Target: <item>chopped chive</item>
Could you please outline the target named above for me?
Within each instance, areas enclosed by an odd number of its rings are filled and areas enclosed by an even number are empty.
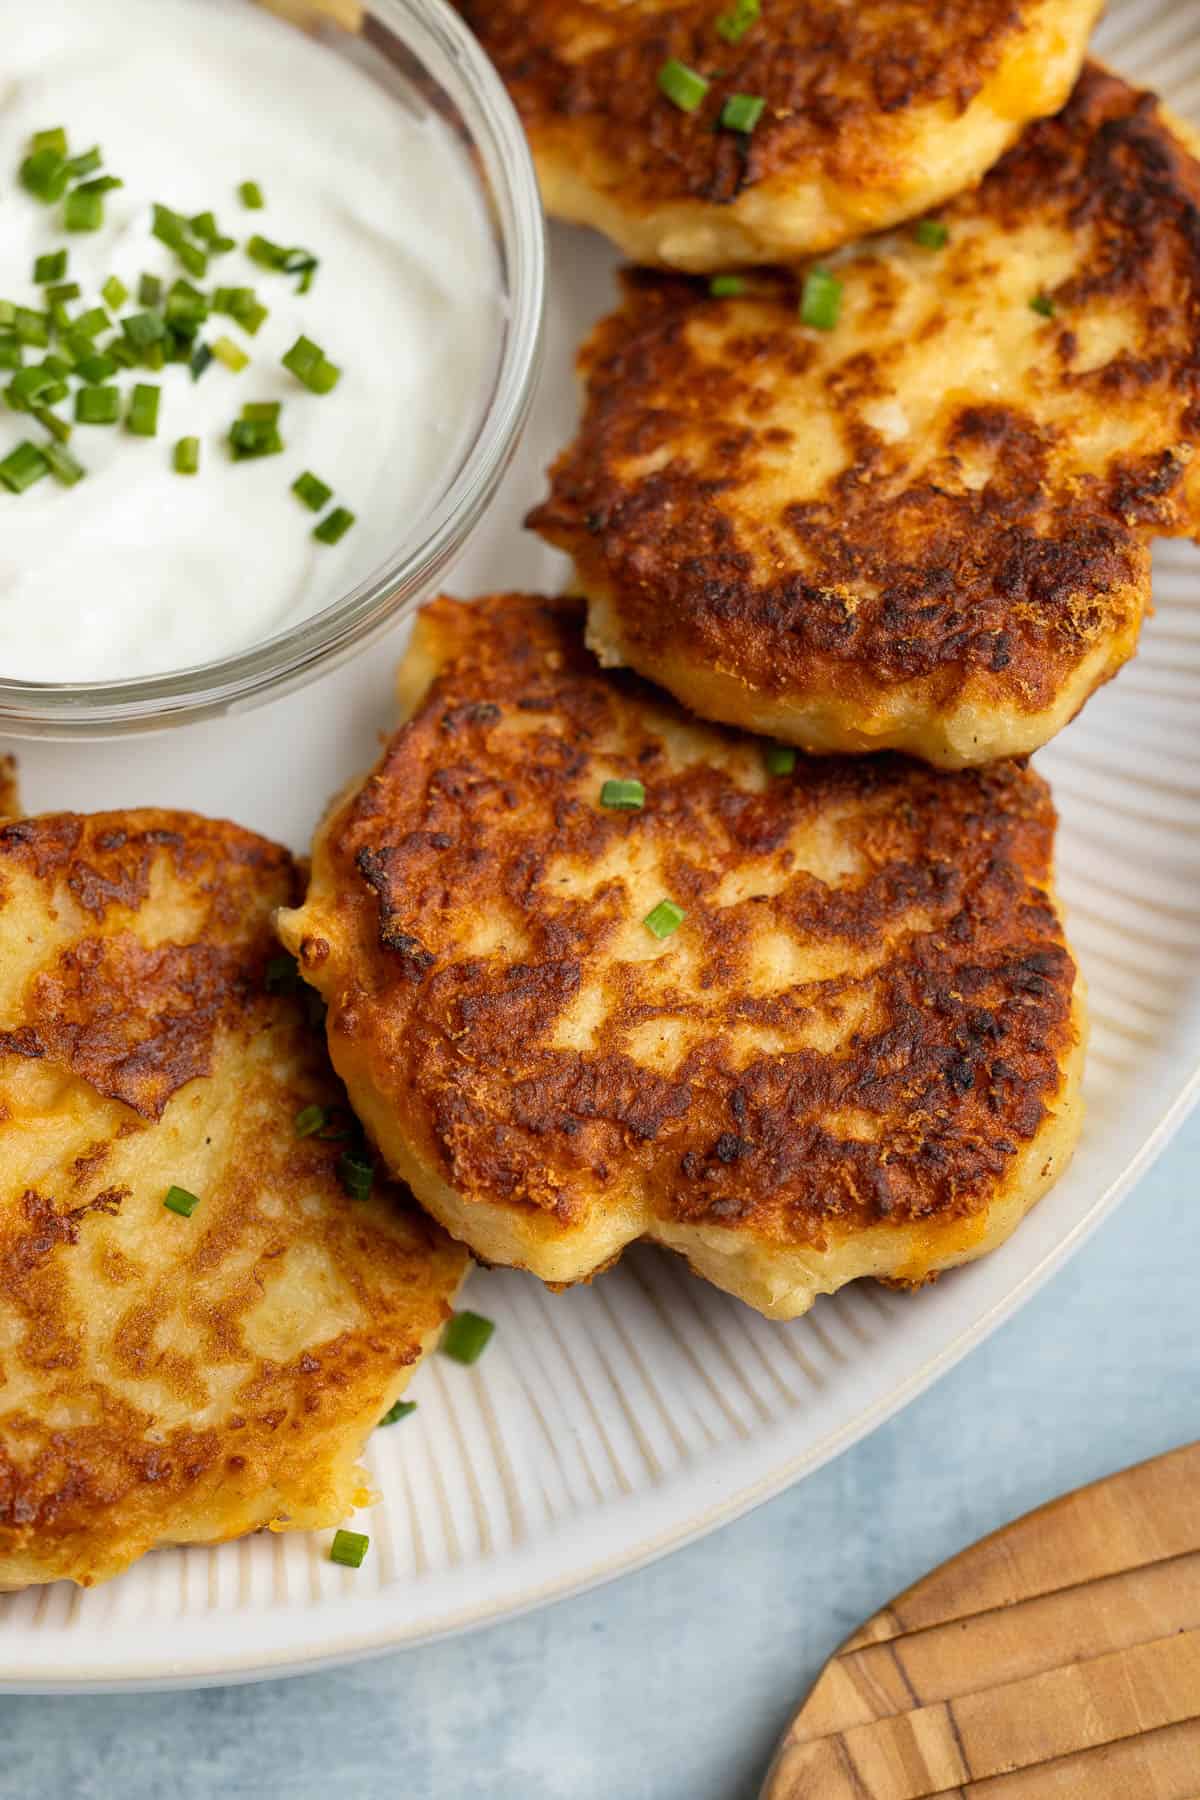
[[[118,365],[112,357],[105,354],[98,353],[83,359],[77,364],[75,372],[78,378],[91,385],[98,385],[107,381],[116,372]]]
[[[709,291],[712,296],[718,298],[729,298],[738,296],[744,293],[746,284],[744,278],[732,274],[716,275],[710,280]]]
[[[409,1416],[417,1410],[418,1403],[400,1399],[379,1419],[377,1428],[389,1426]]]
[[[187,271],[198,278],[202,278],[206,275],[208,267],[208,254],[198,247],[189,243],[181,243],[176,250],[176,254]]]
[[[51,150],[65,159],[68,153],[68,140],[65,128],[59,127],[36,132],[31,136],[30,147],[33,152]]]
[[[156,203],[153,208],[152,234],[169,248],[176,250],[187,241],[188,222],[180,215],[164,205]]]
[[[15,319],[16,309],[15,304],[9,301],[0,300],[0,327],[7,329],[12,327]]]
[[[255,297],[247,301],[240,301],[232,309],[232,315],[241,327],[250,335],[256,335],[260,327],[269,315],[268,309],[259,303]]]
[[[720,123],[724,128],[748,135],[754,131],[765,109],[766,101],[763,97],[735,93],[726,100],[721,113]]]
[[[238,194],[242,204],[247,210],[260,210],[264,208],[265,202],[261,186],[255,181],[250,180],[240,183],[238,190]]]
[[[89,340],[111,327],[111,320],[103,307],[95,307],[87,310],[73,322],[73,330]]]
[[[182,475],[196,475],[200,466],[200,439],[191,435],[178,440],[173,450],[173,467],[175,472]]]
[[[281,360],[284,366],[291,372],[311,391],[317,394],[325,394],[332,390],[340,378],[341,370],[327,359],[321,347],[302,334]]]
[[[50,315],[31,309],[17,306],[14,311],[13,327],[20,342],[35,348],[48,348],[50,337]]]
[[[218,235],[209,242],[209,256],[215,256],[227,254],[236,248],[236,241],[233,237],[226,235]]]
[[[121,328],[127,340],[135,349],[142,351],[150,345],[165,338],[167,330],[165,320],[159,312],[145,311],[128,315],[121,322]]]
[[[296,1114],[293,1121],[295,1134],[300,1137],[311,1136],[322,1130],[327,1123],[329,1115],[327,1109],[319,1105],[313,1104],[305,1107]]]
[[[202,343],[197,346],[190,359],[189,367],[193,381],[198,381],[214,359],[213,353],[207,344]]]
[[[301,278],[297,286],[297,293],[307,293],[311,287],[320,260],[312,253],[300,247],[294,247],[286,251],[281,267],[283,273],[298,274]]]
[[[192,233],[210,243],[220,236],[219,228],[213,211],[208,210],[192,217],[190,223]]]
[[[123,282],[115,275],[110,275],[104,283],[101,289],[101,295],[105,302],[113,311],[117,311],[128,300],[128,290]]]
[[[36,405],[31,408],[32,414],[50,434],[53,439],[64,443],[70,439],[72,426],[45,405]]]
[[[185,1218],[189,1218],[200,1203],[199,1197],[175,1185],[171,1185],[168,1189],[163,1203],[164,1207]]]
[[[245,368],[251,359],[228,337],[221,336],[214,341],[211,347],[212,354],[229,370],[236,373]]]
[[[109,192],[121,189],[124,185],[123,179],[110,175],[105,175],[82,182],[75,191],[89,195],[102,196]]]
[[[826,269],[816,266],[806,274],[802,295],[800,313],[803,325],[822,330],[832,330],[837,324],[841,309],[844,285]]]
[[[67,249],[62,249],[55,252],[46,253],[37,257],[34,264],[33,277],[35,284],[44,286],[62,281],[67,272],[69,253]]]
[[[103,159],[98,146],[68,159],[66,165],[69,177],[73,181],[79,181],[92,174],[102,166]]]
[[[13,333],[0,333],[0,371],[21,369],[24,354],[20,342]]]
[[[355,1569],[361,1567],[369,1548],[370,1540],[368,1535],[340,1529],[335,1532],[330,1549],[330,1560],[343,1566]]]
[[[42,401],[46,393],[59,384],[59,377],[44,365],[24,368],[14,375],[7,392],[26,405]]]
[[[33,150],[20,165],[19,178],[21,184],[34,198],[47,205],[57,202],[67,190],[69,176],[64,155],[49,144]]]
[[[46,287],[46,302],[51,306],[64,304],[69,301],[79,298],[82,291],[79,283],[74,281],[61,281]]]
[[[311,472],[305,470],[292,485],[292,490],[311,511],[320,512],[331,498],[333,490]]]
[[[149,273],[143,273],[139,279],[137,294],[138,303],[147,309],[157,307],[162,300],[163,284],[161,278]]]
[[[51,441],[42,446],[42,452],[49,466],[52,476],[63,486],[72,487],[85,477],[86,469],[59,443]]]
[[[230,427],[229,440],[235,462],[281,453],[285,446],[274,422],[239,419]]]
[[[683,921],[685,915],[682,909],[669,899],[662,899],[646,916],[643,922],[656,938],[664,939],[673,934]]]
[[[66,230],[72,232],[91,232],[101,228],[104,216],[103,198],[101,194],[80,187],[69,192],[64,206],[63,223]]]
[[[112,425],[118,421],[120,414],[120,392],[116,386],[96,385],[78,389],[75,396],[75,418],[77,423],[92,425]]]
[[[616,810],[641,810],[645,803],[645,790],[642,782],[635,779],[610,779],[603,782],[600,793],[600,805]]]
[[[356,514],[341,506],[334,508],[313,530],[313,538],[326,545],[335,545],[346,534],[356,521]]]
[[[273,270],[282,271],[289,253],[285,247],[277,244],[258,233],[252,235],[245,246],[246,252],[254,262]]]
[[[249,402],[242,407],[241,417],[244,422],[277,424],[282,408],[282,402]]]
[[[769,773],[775,775],[787,774],[794,771],[797,761],[797,750],[790,746],[776,744],[767,746],[764,752],[764,762]]]
[[[121,368],[130,369],[136,366],[139,359],[138,352],[124,337],[118,336],[109,340],[105,347],[105,352],[115,360]]]
[[[68,307],[63,302],[52,302],[49,307],[49,316],[53,327],[57,332],[65,334],[71,330],[72,323]]]
[[[202,295],[173,292],[167,299],[165,307],[166,322],[177,332],[185,336],[194,336],[202,324],[209,318],[209,305]]]
[[[16,446],[0,463],[0,482],[12,492],[18,494],[22,493],[49,473],[50,465],[43,451],[26,439]]]
[[[733,4],[727,12],[718,16],[715,22],[715,29],[723,40],[731,44],[737,44],[760,16],[761,0],[733,0]]]
[[[369,1199],[374,1179],[374,1164],[367,1157],[351,1152],[344,1152],[339,1156],[335,1165],[336,1174],[344,1191],[351,1199],[361,1202]]]
[[[444,1330],[438,1346],[441,1353],[463,1364],[474,1364],[480,1357],[494,1333],[495,1326],[493,1321],[469,1310],[454,1313]]]
[[[914,226],[914,239],[921,247],[932,250],[942,249],[949,240],[949,228],[941,221],[934,219],[922,219]]]
[[[1056,308],[1054,300],[1044,293],[1040,293],[1031,299],[1029,303],[1032,310],[1043,317],[1052,318],[1055,314]]]
[[[127,431],[134,435],[152,437],[157,434],[159,405],[161,396],[161,389],[153,384],[136,383],[133,388],[125,423]]]
[[[710,84],[704,77],[676,58],[669,58],[658,72],[657,83],[660,93],[681,110],[688,113],[694,112],[702,103]]]

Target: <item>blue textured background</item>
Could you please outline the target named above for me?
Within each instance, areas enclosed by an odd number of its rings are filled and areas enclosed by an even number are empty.
[[[86,1800],[195,1800],[241,1796],[277,1800],[753,1800],[775,1739],[830,1651],[862,1619],[948,1554],[1052,1495],[1197,1435],[1197,1265],[1200,1260],[1200,1115],[1108,1225],[1035,1301],[925,1397],[842,1458],[754,1514],[665,1561],[582,1598],[461,1640],[294,1682],[195,1693],[68,1700],[0,1698],[0,1794]]]

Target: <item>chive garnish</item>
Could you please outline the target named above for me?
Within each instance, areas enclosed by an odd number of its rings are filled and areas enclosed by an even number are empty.
[[[20,342],[34,348],[47,348],[50,340],[50,315],[31,309],[18,306],[14,309],[13,328]]]
[[[106,354],[97,353],[82,359],[77,365],[75,372],[76,376],[90,385],[98,385],[108,380],[116,372],[118,365],[112,357]]]
[[[42,446],[42,452],[49,466],[52,476],[63,486],[72,487],[85,477],[86,471],[61,444],[51,441]]]
[[[664,939],[673,934],[685,917],[683,910],[670,900],[663,898],[646,916],[643,922],[656,938]]]
[[[202,278],[206,275],[208,267],[208,256],[205,251],[190,243],[183,243],[177,247],[176,254],[187,271],[198,278]]]
[[[1040,293],[1031,299],[1029,303],[1032,310],[1041,316],[1047,318],[1052,318],[1055,314],[1056,308],[1054,300],[1044,293]]]
[[[118,387],[105,385],[95,385],[78,389],[75,396],[74,414],[77,423],[92,425],[112,425],[118,421],[120,414],[120,393]]]
[[[282,408],[282,402],[249,402],[244,405],[241,412],[242,421],[263,424],[277,424]]]
[[[19,369],[22,365],[23,355],[21,343],[13,333],[0,333],[0,371]]]
[[[340,1565],[354,1569],[360,1568],[368,1551],[370,1540],[368,1535],[340,1529],[335,1532],[330,1549],[330,1560]]]
[[[164,1207],[185,1218],[189,1218],[200,1203],[199,1197],[175,1185],[171,1185],[168,1189],[163,1203]]]
[[[199,380],[214,359],[213,352],[207,344],[202,343],[197,346],[190,359],[189,367],[193,381]]]
[[[287,249],[256,233],[252,235],[245,246],[246,252],[252,260],[269,269],[281,271],[288,254]]]
[[[480,1357],[494,1333],[494,1321],[468,1310],[454,1313],[444,1330],[438,1348],[445,1355],[463,1364],[474,1364]]]
[[[68,159],[66,165],[69,178],[73,181],[81,181],[92,174],[102,166],[103,159],[98,146]]]
[[[600,805],[615,810],[641,810],[645,803],[645,790],[642,782],[635,779],[610,779],[603,782],[600,793]]]
[[[145,308],[153,308],[158,306],[162,300],[163,282],[158,276],[144,272],[139,279],[137,297],[139,304]]]
[[[82,182],[76,191],[85,194],[102,196],[111,191],[121,189],[124,185],[123,179],[109,175],[105,175]]]
[[[134,435],[152,437],[157,434],[158,414],[161,392],[160,388],[153,384],[138,383],[133,386],[130,404],[126,417],[126,430]]]
[[[20,165],[19,180],[26,191],[43,204],[53,204],[63,196],[67,189],[69,177],[64,154],[49,144],[34,149]]]
[[[723,106],[720,121],[722,127],[748,135],[753,132],[760,120],[766,105],[766,98],[737,93],[730,96]]]
[[[292,485],[292,490],[311,511],[320,512],[331,498],[333,490],[325,483],[309,471],[304,471]]]
[[[327,359],[321,347],[302,334],[282,359],[282,364],[315,394],[325,394],[331,391],[340,378],[341,370]]]
[[[32,414],[50,434],[53,439],[64,443],[70,439],[72,426],[51,410],[50,406],[43,404],[31,407]],[[65,397],[65,393],[60,397]]]
[[[702,75],[675,58],[669,58],[660,68],[657,79],[659,91],[683,112],[693,113],[702,103],[710,84]]]
[[[217,239],[221,234],[214,214],[211,209],[191,217],[190,224],[193,234],[211,243]]]
[[[178,439],[173,452],[173,467],[176,473],[183,475],[194,475],[198,472],[200,464],[200,441],[198,437],[190,436]]]
[[[211,347],[212,353],[226,368],[235,373],[239,372],[246,367],[250,359],[233,341],[222,335],[214,341]]]
[[[315,527],[312,535],[318,541],[327,545],[333,545],[339,542],[356,521],[356,514],[341,506],[335,508]]]
[[[311,1104],[300,1110],[295,1116],[293,1121],[295,1134],[300,1137],[311,1136],[322,1130],[327,1123],[329,1115],[327,1109],[317,1104]]]
[[[759,17],[761,9],[761,0],[733,0],[733,4],[727,12],[718,16],[715,22],[715,29],[723,40],[731,44],[737,44]]]
[[[914,239],[921,247],[934,250],[943,248],[949,240],[949,228],[937,219],[923,219],[914,226]]]
[[[347,1151],[339,1156],[335,1165],[336,1174],[345,1193],[353,1200],[362,1202],[369,1198],[372,1188],[374,1176],[374,1163],[363,1155]]]
[[[377,1428],[389,1426],[409,1416],[417,1410],[418,1403],[400,1399],[379,1419]]]
[[[718,298],[726,298],[737,297],[745,292],[745,278],[732,274],[716,275],[710,280],[709,291],[712,296]]]
[[[767,746],[764,752],[764,759],[767,771],[775,776],[793,772],[797,762],[797,752],[794,747],[776,744]]]
[[[265,202],[261,186],[255,181],[250,180],[240,183],[238,190],[238,194],[242,204],[247,210],[260,210],[264,208]]]
[[[65,128],[59,127],[36,132],[31,136],[30,147],[32,152],[51,150],[65,159],[68,152],[68,140]]]
[[[36,258],[33,273],[33,281],[38,285],[44,286],[61,282],[67,273],[69,252],[65,248],[57,251],[43,254]]]
[[[234,422],[229,431],[229,441],[235,461],[251,459],[281,453],[285,446],[274,421],[242,418]]]
[[[21,494],[50,472],[50,464],[44,452],[26,439],[16,446],[0,463],[0,480],[12,493]]]
[[[15,410],[22,410],[25,405],[43,401],[46,395],[56,387],[61,385],[61,378],[43,363],[39,366],[30,367],[19,370],[9,385],[7,392],[21,401],[23,405]]]
[[[151,344],[161,341],[166,335],[167,329],[165,321],[161,314],[155,311],[145,311],[128,315],[121,321],[121,328],[128,342],[136,349],[141,351]]]
[[[123,282],[115,275],[110,275],[104,283],[101,289],[102,298],[113,311],[119,310],[125,303],[128,298],[128,290]]]
[[[87,310],[74,321],[72,329],[86,340],[94,339],[99,333],[110,328],[111,321],[106,311],[101,307],[96,307]]]
[[[45,294],[48,306],[63,305],[68,301],[80,298],[82,290],[79,283],[74,281],[60,281],[46,287]]]
[[[805,277],[800,310],[802,322],[807,326],[822,330],[832,330],[837,324],[841,309],[844,285],[826,269],[815,266]]]
[[[89,232],[99,230],[103,224],[104,206],[102,194],[81,187],[71,191],[66,198],[63,217],[64,229],[73,232]]]

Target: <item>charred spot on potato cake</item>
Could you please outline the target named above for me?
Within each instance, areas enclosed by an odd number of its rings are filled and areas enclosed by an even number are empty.
[[[461,11],[498,67],[527,129],[549,211],[604,230],[638,261],[695,269],[796,258],[915,215],[975,181],[1011,143],[1024,121],[1052,112],[1070,92],[1099,8],[1098,0],[951,0],[933,7],[920,0],[860,0],[856,5],[769,4],[731,41],[729,0],[574,0],[549,7],[524,0],[457,0]],[[674,60],[709,83],[693,109],[676,106],[659,88],[660,72]],[[751,132],[729,128],[723,109],[737,93],[763,103]]]
[[[903,748],[950,767],[1036,749],[1132,654],[1149,589],[1149,537],[1200,532],[1200,167],[1160,119],[1153,99],[1091,69],[1060,116],[1032,127],[979,189],[943,211],[947,242],[932,252],[907,235],[869,242],[837,263],[844,307],[834,331],[806,329],[797,311],[807,272],[753,276],[742,296],[719,300],[683,277],[631,275],[622,309],[599,326],[581,356],[588,396],[580,434],[552,468],[550,493],[529,522],[572,557],[592,606],[591,639],[605,657],[630,663],[706,715],[783,736],[814,750]]]
[[[902,1273],[986,1240],[994,1215],[1032,1203],[1047,1158],[1056,1170],[1069,1152],[1081,1031],[1074,965],[1063,939],[1050,881],[1055,816],[1043,781],[1019,764],[948,776],[899,757],[800,760],[786,777],[768,775],[762,745],[691,720],[633,676],[604,674],[585,649],[574,604],[503,595],[468,605],[436,601],[417,626],[415,709],[361,788],[335,808],[318,837],[309,898],[280,928],[327,1002],[331,1056],[382,1151],[431,1211],[489,1261],[519,1262],[552,1281],[586,1278],[638,1235],[676,1245],[699,1267],[714,1226],[726,1237],[724,1265],[703,1272],[781,1317],[858,1272]],[[602,782],[636,775],[645,790],[640,811],[602,805]],[[666,896],[684,915],[674,934],[656,939],[644,920]]]
[[[27,818],[0,828],[0,1589],[65,1577],[87,1585],[117,1572],[159,1542],[216,1541],[270,1524],[287,1528],[336,1523],[362,1495],[357,1452],[443,1320],[464,1265],[461,1252],[388,1186],[364,1206],[344,1195],[335,1170],[343,1141],[295,1132],[301,1108],[346,1109],[300,995],[270,991],[274,909],[296,899],[300,875],[286,851],[234,826],[170,812]],[[197,1195],[199,1206],[184,1220],[163,1206],[173,1184]]]

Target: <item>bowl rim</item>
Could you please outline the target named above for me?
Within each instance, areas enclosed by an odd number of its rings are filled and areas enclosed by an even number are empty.
[[[17,737],[105,737],[190,723],[261,704],[330,671],[421,604],[479,524],[515,451],[532,404],[542,359],[546,277],[544,213],[525,134],[498,74],[470,30],[444,0],[363,0],[361,35],[370,40],[372,24],[401,43],[453,103],[469,134],[469,149],[484,165],[475,171],[496,235],[497,254],[507,289],[507,329],[474,441],[429,513],[398,551],[318,612],[240,651],[208,661],[146,676],[84,683],[32,682],[0,677],[0,730]],[[319,22],[322,30],[356,38],[331,14]]]

